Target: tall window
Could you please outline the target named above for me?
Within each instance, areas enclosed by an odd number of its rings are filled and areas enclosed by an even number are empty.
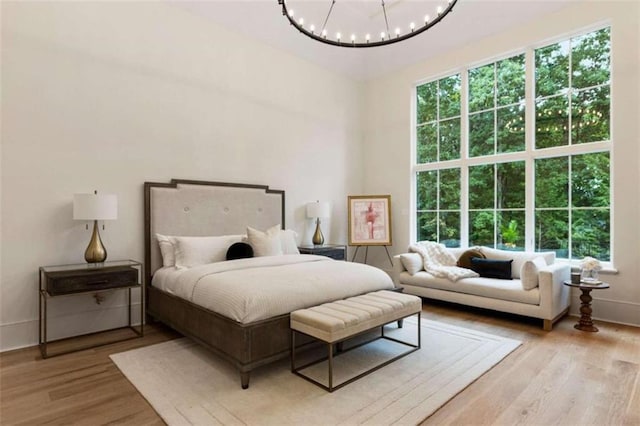
[[[429,240],[442,241],[445,245],[454,247],[459,245],[461,224],[460,195],[460,168],[417,172],[418,195],[417,200],[417,218],[418,240]]]
[[[485,164],[469,167],[469,177],[468,181],[469,195],[469,244],[486,246],[503,245],[508,248],[524,247],[525,201],[525,161],[520,161],[495,164]]]
[[[610,28],[604,28],[477,67],[466,68],[455,74],[419,85],[416,89],[416,161],[413,166],[416,192],[416,240],[438,240],[449,246],[480,245],[516,250],[555,251],[560,258],[575,259],[590,255],[605,261],[610,260],[610,148]],[[527,93],[525,87],[533,87],[533,93]]]
[[[460,73],[449,77],[422,85],[417,88],[417,151],[418,163],[426,163],[451,160],[460,158],[461,107],[460,100]]]
[[[469,156],[473,157],[489,155],[500,153],[524,151],[525,145],[524,121],[525,117],[525,58],[523,54],[494,63],[468,70],[469,82],[468,113],[469,131]]]
[[[461,149],[461,77],[459,73],[451,76],[422,85],[417,88],[417,163],[438,163],[460,159]],[[418,189],[416,203],[418,239],[443,241],[447,245],[456,246],[460,240],[461,219],[460,200],[460,168],[442,168],[437,170],[427,170],[417,173],[416,182]]]

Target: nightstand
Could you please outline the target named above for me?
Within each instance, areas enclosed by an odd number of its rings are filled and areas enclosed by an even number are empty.
[[[53,266],[44,266],[39,268],[39,346],[43,358],[60,355],[67,353],[90,348],[136,337],[142,337],[144,332],[144,286],[142,285],[143,267],[141,263],[132,260]],[[135,332],[129,337],[97,343],[51,354],[47,352],[49,342],[47,338],[47,302],[49,298],[91,293],[97,293],[107,290],[127,290],[128,306],[127,314],[128,326],[104,330],[97,333],[127,328]],[[132,326],[131,299],[131,291],[137,288],[140,292],[140,324],[136,327]],[[64,338],[56,341],[68,340]],[[78,337],[83,335],[71,336]]]
[[[321,246],[307,245],[299,246],[298,248],[301,254],[311,254],[324,256],[332,258],[338,260],[346,260],[346,246],[340,245],[325,244]]]

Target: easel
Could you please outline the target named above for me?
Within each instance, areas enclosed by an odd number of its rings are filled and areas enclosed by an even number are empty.
[[[393,262],[391,258],[390,254],[388,250],[388,246],[384,245],[383,245],[389,261],[392,267],[393,267]],[[357,254],[360,247],[362,247],[361,245],[357,245],[354,253],[352,257],[351,262],[354,262]],[[365,253],[364,264],[368,263],[367,262],[368,251],[369,245],[363,247],[365,247]]]

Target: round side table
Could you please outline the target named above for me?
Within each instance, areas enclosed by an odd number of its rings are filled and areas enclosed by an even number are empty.
[[[564,281],[564,285],[572,287],[579,288],[582,292],[580,299],[582,303],[580,309],[581,316],[578,323],[574,325],[574,328],[584,331],[593,332],[598,332],[598,328],[594,325],[591,317],[592,311],[591,305],[592,299],[590,292],[595,289],[605,289],[610,288],[609,284],[603,282],[598,284],[574,283],[570,281]]]

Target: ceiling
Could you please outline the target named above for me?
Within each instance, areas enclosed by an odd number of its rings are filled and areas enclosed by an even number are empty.
[[[220,0],[198,1],[184,0],[170,3],[227,28],[241,33],[337,72],[359,79],[373,78],[430,58],[478,39],[492,35],[537,19],[579,0],[459,0],[452,12],[439,23],[425,32],[402,42],[385,46],[360,49],[338,47],[324,44],[311,39],[298,32],[283,15],[277,0]],[[349,25],[344,34],[364,34],[368,32],[379,35],[383,17],[379,0],[337,0],[327,30]],[[390,27],[407,27],[411,21],[419,22],[427,14],[433,14],[438,5],[446,5],[446,0],[385,0]],[[316,26],[321,27],[332,0],[289,0],[289,9],[297,7],[296,17],[301,16],[308,22],[321,21]]]

